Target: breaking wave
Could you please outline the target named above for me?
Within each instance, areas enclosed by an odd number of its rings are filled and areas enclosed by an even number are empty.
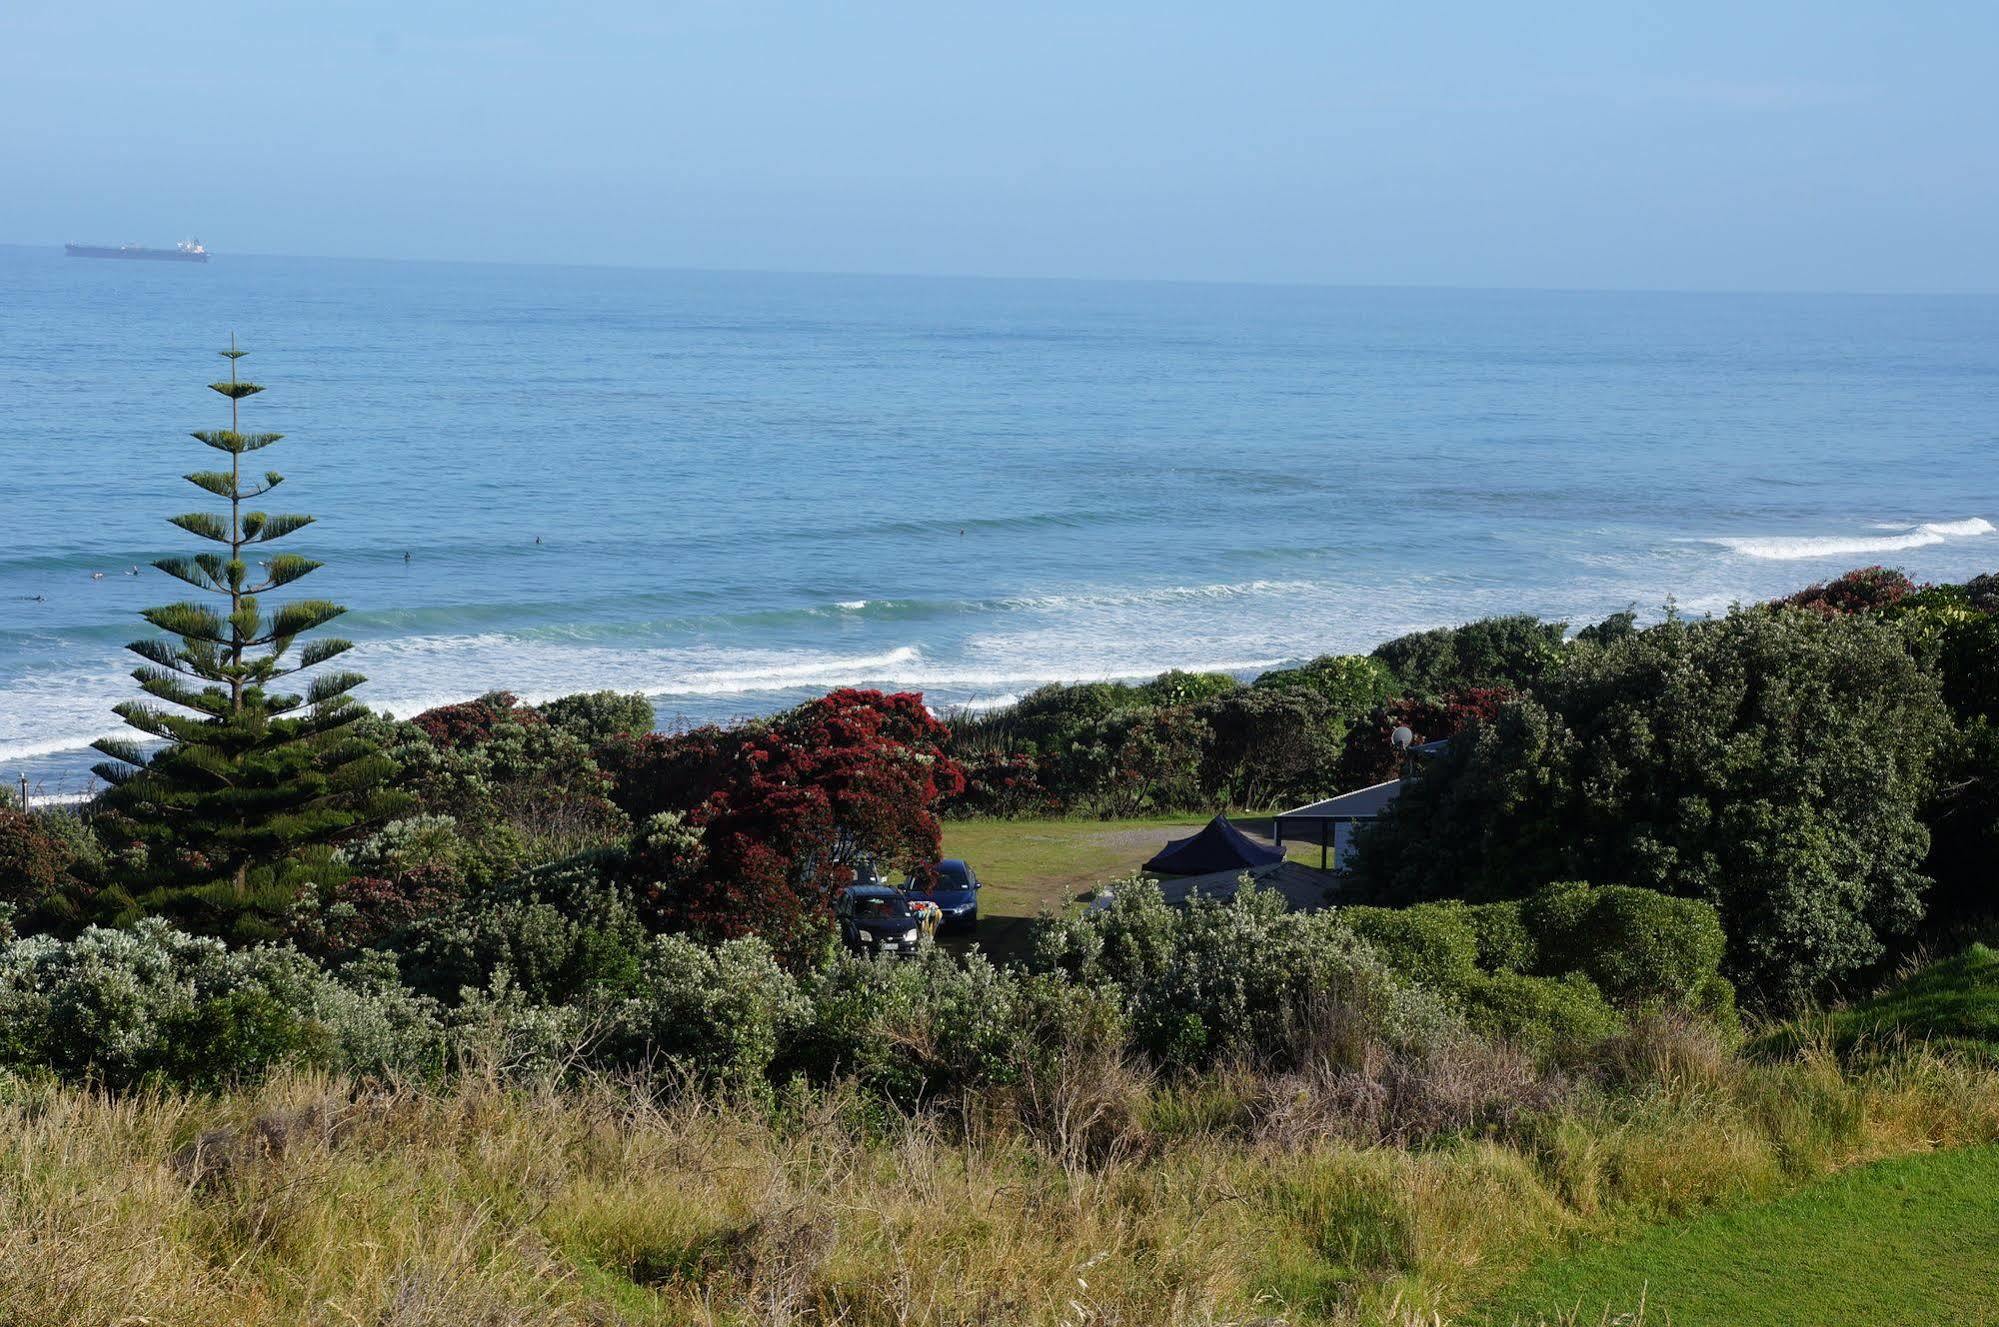
[[[1734,537],[1719,537],[1707,541],[1752,558],[1784,561],[1883,554],[1931,546],[1955,539],[1977,538],[1995,533],[1995,525],[1981,516],[1959,520],[1903,525],[1876,525],[1878,533],[1866,535]]]

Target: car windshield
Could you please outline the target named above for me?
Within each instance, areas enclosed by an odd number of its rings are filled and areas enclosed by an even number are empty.
[[[860,897],[854,900],[853,912],[856,917],[874,919],[887,918],[904,915],[904,911],[895,899],[886,896],[873,895]]]
[[[966,868],[952,863],[945,863],[938,866],[933,877],[913,876],[904,883],[904,890],[911,892],[965,891],[971,889]]]

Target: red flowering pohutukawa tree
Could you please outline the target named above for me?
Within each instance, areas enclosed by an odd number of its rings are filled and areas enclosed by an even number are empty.
[[[964,789],[964,774],[944,750],[950,731],[928,711],[917,694],[844,689],[760,724],[729,732],[711,728],[636,739],[611,759],[625,805],[639,821],[663,811],[679,813],[686,831],[667,854],[647,852],[644,831],[632,861],[633,881],[658,926],[721,938],[756,932],[789,957],[802,958],[823,938],[830,900],[864,858],[899,870],[920,871],[938,860],[941,831],[935,808]]]

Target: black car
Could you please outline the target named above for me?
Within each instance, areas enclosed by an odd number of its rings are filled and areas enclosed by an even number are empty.
[[[975,931],[978,924],[978,893],[980,882],[969,864],[959,859],[944,859],[931,868],[929,880],[915,875],[904,882],[903,891],[911,900],[928,901],[938,906],[940,914],[939,931]]]
[[[845,888],[838,897],[835,909],[843,944],[858,953],[912,956],[917,953],[923,937],[922,919],[912,910],[910,899],[898,890],[882,884],[862,884]]]

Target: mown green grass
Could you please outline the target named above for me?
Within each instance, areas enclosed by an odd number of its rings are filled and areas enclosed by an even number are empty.
[[[1083,820],[955,821],[944,823],[943,855],[968,860],[981,879],[979,945],[990,954],[1010,957],[1023,949],[1031,920],[1044,911],[1056,912],[1089,895],[1101,884],[1129,873],[1172,838],[1186,835],[1204,821],[1176,818],[1105,821]]]
[[[975,940],[986,953],[1003,959],[1023,953],[1032,919],[1044,912],[1058,912],[1090,897],[1101,884],[1129,874],[1173,839],[1193,833],[1206,823],[1207,817],[1171,816],[1107,821],[1072,819],[946,821],[943,834],[943,855],[968,860],[981,878],[981,928]],[[1236,826],[1260,840],[1270,837],[1269,815],[1247,812],[1230,816]],[[1315,845],[1290,845],[1290,859],[1317,868],[1321,854]]]
[[[1654,1327],[1897,1327],[1907,1324],[1999,1324],[1999,1147],[1986,1146],[1898,1159],[1847,1172],[1783,1199],[1720,1211],[1691,1221],[1656,1227],[1626,1242],[1561,1258],[1537,1266],[1486,1311],[1482,1320],[1497,1327],[1514,1324],[1622,1322],[1644,1305],[1644,1322]]]

